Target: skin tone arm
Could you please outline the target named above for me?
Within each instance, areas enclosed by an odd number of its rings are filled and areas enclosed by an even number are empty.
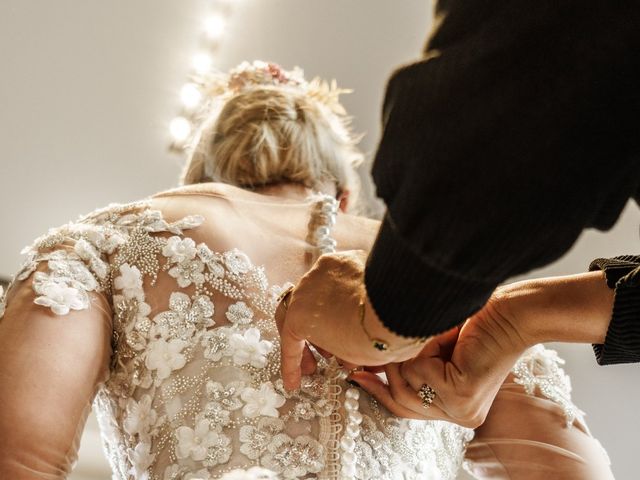
[[[375,375],[366,371],[354,373],[352,378],[394,413],[403,417],[444,419],[474,428],[482,423],[500,386],[523,351],[537,343],[551,341],[588,343],[603,343],[611,316],[614,293],[607,287],[603,272],[595,272],[520,282],[498,288],[485,307],[460,327],[431,338],[421,347],[414,347],[407,338],[395,335],[383,326],[367,300],[364,320],[369,336],[363,330],[358,313],[358,305],[364,294],[362,279],[366,258],[365,252],[354,251],[323,256],[300,282],[292,294],[287,312],[281,307],[278,312],[282,346],[282,373],[287,389],[297,388],[302,373],[314,371],[312,357],[306,352],[306,341],[338,357],[349,365],[385,365],[389,384],[385,384]],[[433,387],[438,394],[430,410],[424,410],[416,392],[424,382]],[[390,351],[380,352],[372,347],[370,337],[383,339],[391,346]]]
[[[413,418],[438,418],[456,422],[465,426],[476,427],[483,423],[500,386],[517,360],[524,351],[535,344],[552,341],[578,343],[603,343],[610,321],[614,297],[613,291],[607,287],[603,272],[599,271],[561,277],[553,277],[519,282],[498,288],[485,307],[460,327],[432,338],[418,356],[404,362],[391,364],[386,367],[389,384],[385,384],[376,376],[367,372],[358,372],[351,377],[395,414]],[[438,394],[431,408],[425,410],[415,392],[425,383],[433,387]]]
[[[290,390],[299,388],[302,373],[309,373],[315,370],[315,361],[306,347],[307,342],[343,360],[347,366],[365,365],[373,366],[406,360],[420,353],[421,346],[414,346],[407,338],[396,335],[386,328],[375,314],[364,289],[363,276],[367,253],[363,251],[348,251],[339,253],[321,256],[310,271],[302,278],[290,296],[287,310],[281,303],[276,314],[281,336],[282,370],[285,387]],[[391,346],[390,351],[382,352],[374,349],[360,322],[359,303],[365,300],[365,327],[372,338],[382,339]]]
[[[55,315],[47,308],[34,304],[34,295],[30,279],[8,291],[7,311],[0,322],[0,479],[20,480],[66,479],[73,467],[83,427],[98,386],[108,377],[111,352],[111,310],[105,295],[90,293],[91,305],[88,310],[70,312],[66,315]]]

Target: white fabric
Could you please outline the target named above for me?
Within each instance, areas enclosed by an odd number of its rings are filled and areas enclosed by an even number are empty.
[[[248,254],[232,246],[220,252],[203,239],[206,220],[200,213],[169,221],[149,200],[127,205],[113,205],[50,232],[26,251],[28,257],[16,280],[32,279],[33,301],[52,324],[74,311],[74,322],[88,322],[92,299],[101,295],[109,304],[110,343],[112,347],[106,382],[98,383],[94,404],[114,479],[213,479],[240,468],[262,467],[282,478],[335,478],[339,470],[341,450],[337,446],[344,421],[343,395],[347,387],[335,364],[324,362],[316,375],[304,378],[300,391],[285,393],[279,373],[279,343],[274,318],[277,297],[283,288],[269,282],[269,271],[253,261]],[[472,432],[450,423],[401,420],[394,417],[365,394],[359,399],[362,422],[352,455],[356,456],[357,479],[454,479]],[[303,203],[305,212],[321,212],[328,199],[319,198]],[[321,245],[305,245],[312,254],[307,263],[327,246],[328,232],[322,229]],[[57,388],[41,378],[43,388]],[[12,300],[8,301],[7,316],[11,315]],[[62,445],[65,454],[72,447]],[[308,222],[318,227],[316,218]]]

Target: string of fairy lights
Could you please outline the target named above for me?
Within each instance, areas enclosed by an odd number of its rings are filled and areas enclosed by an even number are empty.
[[[179,92],[181,107],[180,113],[169,122],[169,131],[172,142],[170,146],[172,150],[182,152],[192,135],[204,97],[201,83],[197,81],[212,72],[215,67],[216,54],[219,52],[225,36],[227,26],[235,5],[239,0],[214,0],[209,8],[208,13],[202,22],[201,31],[200,49],[193,56],[191,60],[191,67],[188,81],[184,83]]]

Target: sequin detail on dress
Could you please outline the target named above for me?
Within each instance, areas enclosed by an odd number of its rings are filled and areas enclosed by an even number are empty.
[[[228,478],[337,478],[343,464],[355,479],[455,479],[472,431],[444,422],[420,422],[395,418],[363,392],[354,395],[334,362],[321,361],[317,374],[303,378],[300,390],[286,392],[280,379],[279,342],[274,316],[281,287],[270,285],[266,272],[238,248],[216,253],[206,243],[197,243],[186,234],[202,225],[203,217],[189,216],[171,224],[146,201],[125,205],[113,205],[51,231],[25,250],[27,260],[15,280],[26,279],[39,269],[33,285],[36,303],[60,316],[89,307],[92,295],[104,295],[110,301],[113,317],[111,377],[99,389],[94,405],[114,479],[174,480]],[[309,246],[317,254],[330,251],[336,246],[329,232],[337,206],[330,197],[320,197],[312,207]],[[347,446],[341,445],[349,420],[360,421],[360,429]],[[172,287],[161,300],[156,290],[161,281]]]
[[[523,386],[528,395],[534,395],[537,390],[546,398],[559,405],[563,409],[568,427],[572,426],[575,420],[585,414],[575,406],[571,399],[571,385],[569,377],[560,366],[565,363],[554,350],[547,349],[541,345],[537,345],[527,350],[521,357],[511,371],[515,376],[515,382]]]

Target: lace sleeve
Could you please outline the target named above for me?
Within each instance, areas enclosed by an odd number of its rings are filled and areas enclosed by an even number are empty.
[[[111,375],[113,350],[119,344],[114,324],[118,307],[113,289],[121,291],[126,298],[128,290],[141,290],[140,273],[152,275],[157,269],[154,259],[160,244],[151,234],[159,232],[179,233],[202,223],[201,217],[189,216],[172,223],[166,222],[159,211],[150,210],[148,200],[123,205],[113,204],[70,223],[51,230],[24,250],[25,261],[5,293],[0,294],[0,479],[65,479],[75,461],[82,429],[96,394]],[[127,266],[130,259],[136,259],[140,271]],[[156,278],[150,278],[151,286]]]
[[[26,261],[5,292],[0,293],[0,478],[39,479],[65,479],[75,461],[81,433],[98,385],[107,379],[111,350],[111,309],[108,293],[109,278],[107,254],[117,246],[117,239],[105,236],[98,228],[78,224],[51,231],[25,250]]]

